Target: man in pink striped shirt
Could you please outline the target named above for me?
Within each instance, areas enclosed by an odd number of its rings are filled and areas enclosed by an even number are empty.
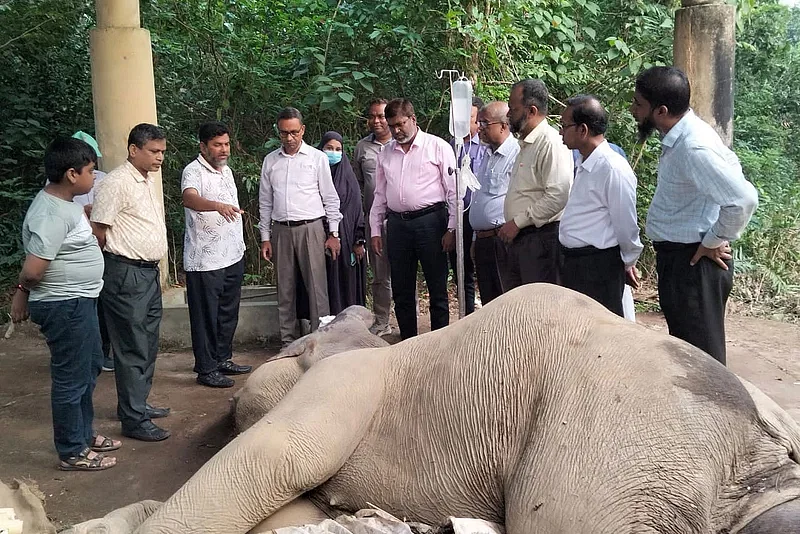
[[[455,183],[453,173],[456,166],[454,152],[447,142],[440,138],[423,132],[418,126],[412,103],[405,99],[394,99],[387,104],[384,113],[393,138],[378,157],[374,202],[370,214],[371,239],[374,252],[380,256],[384,251],[380,229],[387,220],[387,247],[395,311],[402,340],[418,335],[415,299],[417,265],[421,265],[429,292],[431,325],[431,331],[449,324],[449,312],[447,286],[448,266],[447,254],[455,246],[456,204]]]

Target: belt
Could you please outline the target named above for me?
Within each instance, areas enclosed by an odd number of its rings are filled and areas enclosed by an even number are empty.
[[[501,226],[488,230],[475,230],[476,239],[481,239],[493,237],[497,236]]]
[[[104,257],[111,260],[131,265],[142,268],[149,268],[153,269],[158,267],[158,261],[149,261],[133,259],[107,252],[103,252]]]
[[[317,217],[317,218],[305,220],[289,221],[283,221],[273,220],[274,223],[289,227],[294,227],[301,226],[318,221],[323,217]]]
[[[609,253],[620,254],[620,249],[619,245],[603,249],[598,248],[590,245],[591,246],[578,247],[572,248],[561,245],[561,251],[564,256],[575,257],[580,257],[605,253]]]
[[[535,225],[531,225],[524,228],[519,231],[517,237],[528,234],[532,233],[547,232],[558,232],[559,225],[560,221],[555,221],[543,225],[540,227],[536,227]]]
[[[697,249],[701,242],[687,243],[681,243],[665,241],[657,241],[653,242],[653,246],[656,252],[672,252],[679,251],[687,249]]]
[[[437,211],[446,208],[446,202],[438,202],[431,205],[414,211],[400,212],[389,211],[387,215],[397,217],[403,220],[411,220]]]

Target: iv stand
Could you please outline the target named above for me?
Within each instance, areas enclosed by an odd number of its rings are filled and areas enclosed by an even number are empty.
[[[458,163],[458,158],[463,148],[463,138],[454,135],[455,141],[456,169],[448,169],[448,172],[455,175],[455,185],[457,201],[456,218],[456,241],[455,245],[456,251],[456,261],[457,297],[459,308],[459,320],[465,316],[464,264],[463,213],[464,209],[463,196],[459,194],[460,184],[460,166]],[[452,99],[452,87],[453,79],[459,79],[465,75],[456,70],[448,69],[439,71],[438,79],[442,79],[446,73],[448,75]]]

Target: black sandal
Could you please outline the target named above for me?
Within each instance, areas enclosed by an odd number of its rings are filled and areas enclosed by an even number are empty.
[[[101,471],[112,467],[116,465],[116,458],[106,457],[101,453],[96,453],[87,447],[79,454],[60,461],[59,469],[65,471]],[[105,460],[109,460],[109,462],[104,463]]]

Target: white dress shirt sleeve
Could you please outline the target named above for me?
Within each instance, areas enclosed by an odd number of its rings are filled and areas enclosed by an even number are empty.
[[[269,155],[264,160],[262,167],[259,188],[259,199],[260,219],[258,227],[260,232],[262,241],[270,241],[273,204],[273,191],[268,163]]]
[[[720,154],[706,147],[692,147],[688,152],[688,168],[696,171],[690,173],[696,187],[720,206],[718,219],[704,237],[701,244],[708,248],[718,248],[725,241],[732,241],[739,237],[748,223],[758,204],[758,197],[754,186],[745,179],[739,163],[728,161]]]
[[[320,151],[317,167],[319,189],[328,223],[328,228],[329,232],[338,232],[339,224],[342,219],[340,211],[340,200],[332,180],[329,163],[323,152]]]
[[[636,179],[633,173],[610,167],[606,187],[606,201],[613,230],[621,251],[621,256],[626,268],[635,265],[643,249],[640,239],[636,208]]]

